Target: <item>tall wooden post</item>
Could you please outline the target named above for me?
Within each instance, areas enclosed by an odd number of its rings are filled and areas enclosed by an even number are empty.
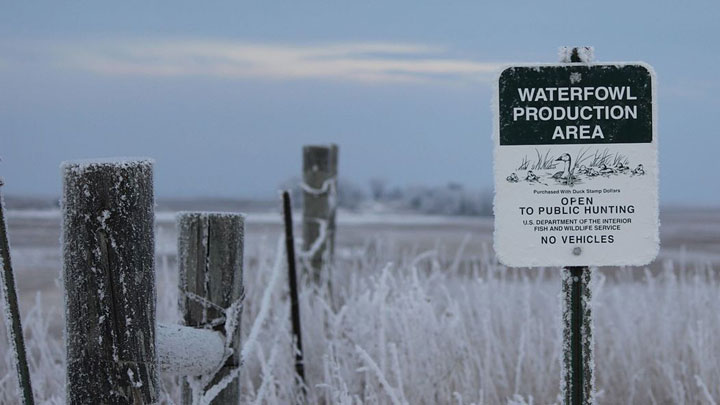
[[[592,316],[590,304],[591,296],[590,284],[591,280],[591,273],[589,267],[580,266],[562,268],[563,312],[563,359],[562,392],[565,404],[578,405],[592,404],[594,400],[593,393],[594,385]],[[582,48],[562,48],[560,58],[562,63],[592,63],[592,48],[584,47]]]
[[[0,268],[0,293],[3,297],[3,307],[9,344],[14,355],[16,371],[22,401],[23,405],[30,405],[34,404],[30,373],[28,367],[22,327],[17,295],[11,262],[9,242],[5,220],[3,195],[0,195]],[[4,184],[0,179],[0,187]]]
[[[315,282],[319,284],[321,280],[323,265],[331,262],[334,254],[335,224],[337,200],[338,148],[334,143],[330,145],[311,145],[303,147],[303,251],[301,255],[306,272],[310,274]]]
[[[243,265],[244,215],[234,213],[212,213],[190,212],[178,214],[177,221],[179,231],[178,244],[180,307],[184,324],[191,327],[212,329],[224,332],[226,323],[232,321],[225,316],[234,316],[237,327],[232,331],[230,348],[234,353],[204,389],[208,388],[218,382],[241,364],[240,310],[233,314],[224,311],[243,298]],[[227,404],[237,404],[239,399],[239,384],[236,378],[220,392],[211,403],[216,405]],[[192,404],[192,393],[187,382],[183,385],[182,404]]]
[[[63,180],[62,214],[63,218],[62,245],[64,262],[63,273],[66,309],[67,404],[150,404],[159,401],[155,343],[155,315],[153,163],[149,160],[135,160],[108,160],[65,162],[61,167]]]

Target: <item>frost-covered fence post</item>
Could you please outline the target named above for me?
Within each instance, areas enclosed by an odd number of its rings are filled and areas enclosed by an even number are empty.
[[[0,268],[0,287],[3,300],[3,310],[5,323],[8,336],[8,342],[14,355],[15,365],[23,405],[32,405],[34,401],[31,384],[31,379],[28,366],[17,296],[10,254],[9,241],[5,219],[3,198],[0,194]],[[3,184],[2,178],[0,179],[0,188]]]
[[[180,306],[184,324],[190,327],[212,329],[226,333],[226,349],[231,349],[232,353],[214,375],[191,377],[183,385],[182,404],[193,404],[193,398],[212,396],[219,391],[211,403],[216,405],[223,404],[237,404],[239,399],[239,384],[236,378],[241,364],[241,343],[240,324],[243,293],[243,267],[244,215],[235,213],[213,213],[190,212],[178,214],[177,221],[179,231],[178,242]]]
[[[337,199],[338,146],[334,144],[328,145],[311,145],[303,147],[303,251],[301,257],[306,271],[312,278],[316,284],[320,284],[323,265],[331,263],[334,253],[335,223]]]
[[[67,404],[149,404],[158,402],[158,376],[156,364],[155,337],[154,222],[153,162],[147,159],[129,160],[107,160],[64,162],[61,167],[63,180],[62,212],[63,216],[62,246],[64,263],[63,274],[66,308]]]
[[[594,403],[593,391],[594,387],[594,372],[592,318],[590,303],[591,297],[591,273],[589,267],[565,267],[562,271],[563,313],[563,350],[562,393],[565,404],[582,405]],[[560,63],[591,63],[593,59],[593,50],[589,47],[573,48],[565,47],[560,50]]]

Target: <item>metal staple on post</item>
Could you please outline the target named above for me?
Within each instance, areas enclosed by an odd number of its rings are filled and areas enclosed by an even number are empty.
[[[183,384],[182,397],[182,404],[192,404],[193,400],[210,394],[213,405],[237,404],[239,400],[239,383],[236,378],[241,362],[241,337],[240,330],[241,304],[243,297],[243,267],[244,215],[236,213],[220,213],[189,212],[178,214],[177,221],[179,230],[178,245],[180,308],[185,325],[197,328],[213,329],[225,333],[227,348],[231,353],[222,367],[210,376],[191,377]]]
[[[303,151],[303,251],[300,255],[306,271],[317,285],[321,283],[323,267],[332,261],[334,253],[335,224],[337,201],[338,147],[334,144],[329,145],[320,145],[304,146]]]
[[[62,166],[63,188],[62,210],[63,220],[62,242],[63,258],[63,278],[66,300],[67,404],[151,404],[159,401],[155,343],[155,309],[153,161],[146,159],[134,160],[108,160],[65,162]]]

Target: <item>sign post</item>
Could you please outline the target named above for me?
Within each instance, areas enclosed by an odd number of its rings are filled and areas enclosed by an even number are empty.
[[[592,315],[590,303],[591,299],[591,275],[590,268],[586,266],[570,266],[562,269],[562,279],[563,309],[562,317],[563,325],[563,363],[561,381],[561,390],[566,404],[589,404],[594,403],[593,393],[594,389],[594,356],[593,349],[594,341]],[[568,57],[568,52],[561,53],[561,63],[583,63],[579,48],[573,48]],[[586,62],[592,62],[592,49],[587,49],[584,53],[587,57]]]
[[[592,63],[592,48],[564,48],[559,64],[510,65],[499,74],[496,90],[494,134],[495,152],[495,224],[494,247],[499,260],[509,267],[563,266],[564,324],[563,398],[569,404],[593,403],[592,337],[590,310],[590,266],[645,265],[654,259],[659,248],[657,187],[658,181],[655,85],[656,81],[652,68],[642,63]]]

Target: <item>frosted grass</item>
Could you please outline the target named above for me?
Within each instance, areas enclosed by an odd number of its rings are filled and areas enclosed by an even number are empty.
[[[392,241],[377,240],[338,258],[332,284],[341,287],[330,296],[326,290],[309,288],[303,280],[300,296],[309,402],[341,404],[371,403],[390,404],[547,404],[559,401],[561,348],[560,311],[560,270],[505,271],[489,254],[468,260],[459,252],[434,251],[411,253],[398,249]],[[596,337],[595,350],[598,403],[717,403],[720,399],[720,284],[715,270],[706,266],[682,267],[676,262],[666,262],[664,270],[655,275],[638,269],[620,269],[612,281],[595,272],[593,306]],[[258,315],[265,318],[253,338],[253,347],[246,351],[245,366],[239,377],[242,387],[242,403],[299,404],[295,382],[287,288],[284,276],[273,285],[273,267],[283,253],[272,242],[246,247],[246,298],[241,321],[245,343]],[[47,306],[39,295],[31,311],[23,318],[35,394],[39,403],[64,404],[65,379],[62,337],[49,334],[49,319],[63,316],[62,308]],[[161,248],[157,268],[158,322],[178,322],[176,257]],[[2,338],[0,346],[0,403],[17,403],[18,394],[7,342]],[[163,376],[163,403],[179,400],[179,378]]]

